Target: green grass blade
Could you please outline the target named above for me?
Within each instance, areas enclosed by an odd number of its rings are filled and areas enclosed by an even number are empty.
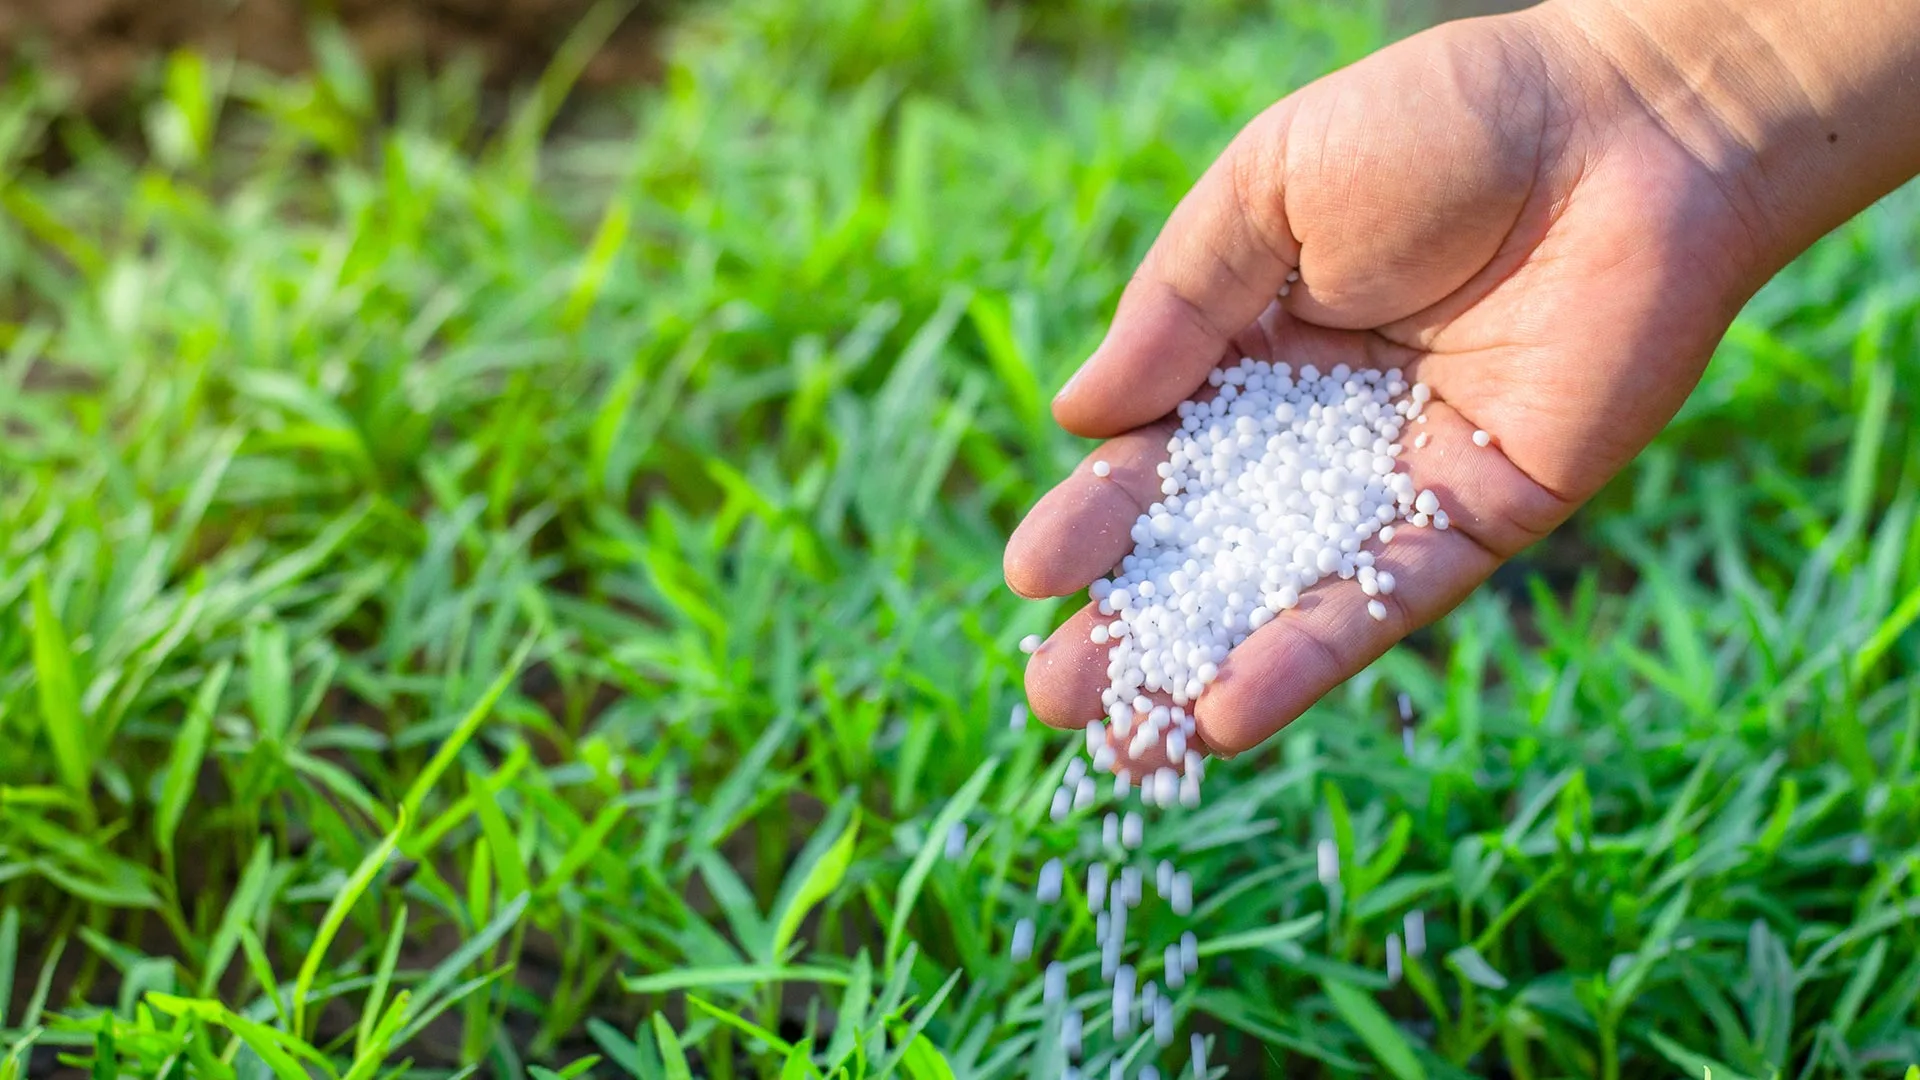
[[[478,961],[518,924],[531,899],[523,893],[502,907],[481,930],[440,961],[413,990],[416,1014],[435,1004],[436,996],[464,971]]]
[[[784,959],[787,948],[807,914],[813,907],[838,889],[851,863],[859,829],[859,816],[849,797],[841,803],[803,849],[776,903],[775,923],[768,953],[761,958],[765,963],[777,963]]]
[[[230,961],[234,951],[240,945],[242,932],[250,925],[266,890],[273,866],[271,842],[263,837],[255,846],[254,851],[227,905],[209,946],[205,967],[197,990],[203,997],[213,994]]]
[[[162,854],[164,871],[170,881],[174,875],[176,835],[189,800],[198,786],[200,767],[211,729],[213,717],[232,669],[231,660],[222,660],[206,677],[170,751],[161,793],[154,819],[154,839]]]
[[[1319,927],[1326,920],[1323,912],[1314,913],[1271,926],[1199,941],[1197,953],[1202,958],[1242,951],[1264,949],[1305,936]]]
[[[419,1033],[430,1025],[441,1015],[470,996],[488,988],[508,974],[510,969],[500,968],[472,978],[448,989],[444,995],[430,1002],[425,1002],[416,1007],[411,1001],[405,1016],[406,1024],[392,1040],[397,1044],[408,1045]]]
[[[690,993],[685,1000],[692,1008],[711,1017],[723,1025],[730,1027],[766,1044],[783,1055],[790,1054],[795,1047],[773,1032],[733,1012],[714,1005]]]
[[[663,1014],[655,1012],[652,1019],[655,1037],[665,1068],[665,1074],[668,1080],[693,1080],[680,1039]]]
[[[103,1016],[98,1019],[98,1028],[95,1035],[94,1050],[91,1073],[93,1080],[117,1080],[119,1073],[119,1060],[113,1032],[112,1017]]]
[[[43,962],[31,996],[20,1019],[20,1028],[36,1027],[40,1025],[52,988],[54,977],[69,940],[64,933],[55,938]]]
[[[38,702],[44,730],[54,755],[58,775],[79,801],[84,815],[91,820],[90,786],[93,767],[92,748],[79,702],[70,644],[53,605],[44,571],[33,576],[29,585],[33,623],[31,635],[32,657]]]
[[[785,982],[807,982],[831,985],[845,985],[849,979],[846,973],[830,968],[800,965],[788,966],[764,965],[728,965],[681,970],[640,977],[622,977],[622,985],[631,994],[657,994],[671,991],[736,985],[751,986]]]
[[[503,895],[514,896],[530,891],[528,872],[518,841],[499,804],[495,780],[481,773],[469,775],[468,786],[474,810],[486,842],[491,849],[493,867],[499,878]]]
[[[9,906],[0,912],[0,1028],[6,1028],[19,952],[20,913],[17,907]]]
[[[365,893],[398,845],[409,819],[407,811],[402,809],[396,828],[362,859],[327,909],[298,971],[293,988],[291,1001],[292,1027],[296,1034],[305,1033],[305,1008],[307,999],[327,952],[353,907]]]
[[[542,899],[550,898],[569,885],[590,861],[603,852],[606,838],[625,817],[630,808],[624,800],[617,800],[603,807],[571,843],[562,857],[539,887],[538,893]]]
[[[987,785],[1000,767],[1000,758],[992,757],[982,762],[933,821],[919,851],[900,882],[887,935],[886,955],[889,966],[898,959],[912,911],[934,863],[940,856],[948,833],[978,802]]]
[[[243,927],[239,933],[239,942],[249,969],[263,995],[281,1024],[291,1028],[292,1022],[287,1006],[287,995],[283,990],[273,969],[271,960],[258,936],[249,928]]]
[[[365,1044],[356,1044],[356,1057],[343,1080],[365,1080],[373,1075],[387,1058],[392,1042],[404,1023],[411,999],[408,991],[402,990],[396,995],[385,1012],[368,1032]]]
[[[1648,1032],[1647,1039],[1661,1054],[1687,1077],[1698,1075],[1713,1080],[1768,1080],[1768,1078],[1754,1078],[1734,1069],[1723,1062],[1688,1049],[1659,1032]]]
[[[762,784],[764,774],[778,751],[793,731],[796,721],[790,714],[784,714],[769,725],[726,778],[713,791],[689,830],[684,864],[688,865],[700,855],[712,849],[726,835],[735,819],[750,802]]]
[[[220,1020],[266,1063],[279,1080],[313,1080],[312,1074],[288,1049],[293,1043],[278,1037],[279,1033],[270,1027],[229,1012],[224,1012]],[[323,1075],[336,1076],[323,1055],[302,1046],[306,1053],[301,1055],[308,1061],[320,1066]]]
[[[1371,996],[1361,989],[1336,979],[1324,979],[1321,985],[1335,1011],[1356,1033],[1385,1068],[1398,1080],[1424,1080],[1428,1073],[1403,1034]]]
[[[255,722],[268,740],[278,743],[286,741],[293,713],[291,660],[286,629],[276,622],[250,627],[246,641],[247,668],[247,691]]]
[[[924,1041],[924,1031],[941,1009],[964,973],[957,969],[947,979],[928,999],[925,1005],[919,1009],[913,1022],[902,1031],[896,1031],[894,1037],[896,1048],[879,1065],[874,1074],[877,1080],[884,1080],[900,1067],[914,1046]]]
[[[915,1036],[902,1054],[899,1067],[901,1072],[911,1080],[955,1080],[956,1075],[947,1059],[923,1033]]]
[[[647,1057],[640,1044],[599,1018],[592,1018],[587,1021],[586,1027],[588,1035],[601,1050],[606,1058],[636,1080],[652,1080],[658,1073],[658,1065]]]
[[[404,941],[408,920],[408,908],[403,904],[398,907],[370,989],[356,1031],[355,1049],[357,1054],[365,1054],[371,1045],[376,1026],[380,1020],[384,1001],[397,965],[400,949]]]
[[[401,802],[400,817],[402,821],[415,819],[427,795],[481,725],[491,714],[496,703],[518,676],[537,640],[537,634],[529,634],[520,644],[504,669],[443,742],[411,785]]]
[[[0,1080],[22,1080],[26,1059],[33,1045],[43,1033],[43,1028],[34,1027],[25,1031],[11,1044],[4,1058],[0,1058]]]
[[[565,302],[559,322],[566,330],[577,331],[600,296],[615,260],[626,241],[631,220],[631,211],[624,198],[616,198],[608,204],[585,253],[581,258],[575,280]]]

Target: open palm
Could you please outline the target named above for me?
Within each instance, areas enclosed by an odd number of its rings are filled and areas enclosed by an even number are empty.
[[[1554,528],[1631,459],[1676,412],[1738,308],[1760,281],[1756,218],[1675,103],[1647,99],[1577,27],[1544,14],[1530,20],[1468,20],[1414,37],[1290,95],[1247,126],[1180,204],[1124,293],[1107,338],[1055,401],[1056,419],[1074,433],[1108,440],[1036,506],[1008,544],[1006,577],[1026,597],[1071,595],[1110,571],[1131,546],[1130,524],[1156,498],[1173,407],[1202,388],[1211,367],[1247,355],[1295,364],[1401,367],[1435,391],[1427,422],[1409,429],[1401,466],[1440,497],[1453,529],[1403,529],[1379,561],[1400,580],[1384,623],[1369,618],[1360,589],[1337,582],[1314,590],[1235,650],[1195,709],[1200,737],[1210,750],[1232,754],[1256,745],[1409,632],[1449,611],[1503,561]],[[1076,727],[1101,716],[1107,650],[1087,637],[1099,614],[1089,606],[1066,623],[1032,658],[1026,683],[1035,712],[1052,724]],[[1113,465],[1111,479],[1093,477],[1094,459]],[[1475,428],[1493,433],[1490,448],[1470,441]]]

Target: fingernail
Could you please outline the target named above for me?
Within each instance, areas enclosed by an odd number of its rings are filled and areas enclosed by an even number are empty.
[[[1069,396],[1076,386],[1080,384],[1106,344],[1106,336],[1102,341],[1077,368],[1056,394],[1054,400],[1056,404]]]
[[[1056,394],[1053,400],[1055,405],[1067,398],[1081,379],[1086,369],[1087,365],[1083,362],[1069,378]]]

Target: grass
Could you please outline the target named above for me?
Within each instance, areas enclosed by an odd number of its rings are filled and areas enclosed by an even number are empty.
[[[1041,862],[1090,847],[1097,829],[1047,822],[1044,800],[1071,740],[1009,729],[1024,636],[1065,612],[1013,599],[997,580],[1001,537],[1081,448],[1047,422],[1046,395],[1095,341],[1128,270],[1183,187],[1254,108],[1384,40],[1379,18],[1341,3],[1067,4],[990,12],[971,0],[743,0],[691,16],[661,88],[550,124],[569,61],[490,127],[468,76],[402,79],[392,115],[342,48],[310,80],[278,80],[177,56],[146,103],[140,147],[99,139],[21,69],[0,95],[0,1006],[0,1075],[219,1077],[1049,1077],[1060,1067],[1036,966],[1005,959],[1013,920],[1038,915],[1041,955],[1088,956],[1092,931],[1072,881],[1058,911],[1030,911]],[[1212,771],[1206,806],[1151,828],[1148,852],[1195,871],[1205,977],[1176,1006],[1233,1076],[1838,1077],[1897,1075],[1920,1056],[1919,848],[1920,459],[1910,433],[1920,378],[1920,199],[1906,191],[1824,241],[1751,304],[1680,420],[1600,501],[1459,611],[1352,682],[1269,747]],[[1426,911],[1431,950],[1389,988],[1382,942],[1411,909]],[[1344,869],[1333,896],[1314,880],[1317,842],[1336,840]],[[1402,691],[1419,709],[1410,755],[1391,716]],[[1162,943],[1181,929],[1149,904],[1137,932]],[[939,857],[952,824],[969,828],[964,860]]]

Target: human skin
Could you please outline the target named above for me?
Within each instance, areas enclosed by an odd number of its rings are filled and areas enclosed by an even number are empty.
[[[1450,611],[1502,562],[1556,527],[1630,461],[1677,412],[1736,313],[1762,284],[1814,240],[1920,170],[1920,2],[1898,0],[1553,0],[1521,13],[1448,23],[1398,43],[1289,95],[1249,123],[1179,204],[1124,292],[1106,338],[1054,400],[1055,419],[1074,434],[1107,440],[1039,502],[1009,540],[1004,563],[1008,584],[1026,598],[1071,596],[1111,570],[1131,547],[1128,527],[1156,497],[1173,407],[1203,387],[1208,369],[1247,356],[1319,365],[1399,366],[1434,389],[1426,446],[1401,457],[1417,486],[1435,490],[1454,527],[1401,530],[1379,561],[1399,579],[1384,622],[1369,618],[1360,589],[1339,584],[1318,588],[1236,648],[1194,710],[1201,744],[1223,755],[1251,749],[1414,629]],[[1101,716],[1107,649],[1087,640],[1098,614],[1090,605],[1068,619],[1029,660],[1026,685],[1033,712],[1052,725],[1075,728]],[[1494,435],[1488,449],[1469,441],[1476,427]],[[1113,465],[1110,479],[1092,476],[1095,459]]]

